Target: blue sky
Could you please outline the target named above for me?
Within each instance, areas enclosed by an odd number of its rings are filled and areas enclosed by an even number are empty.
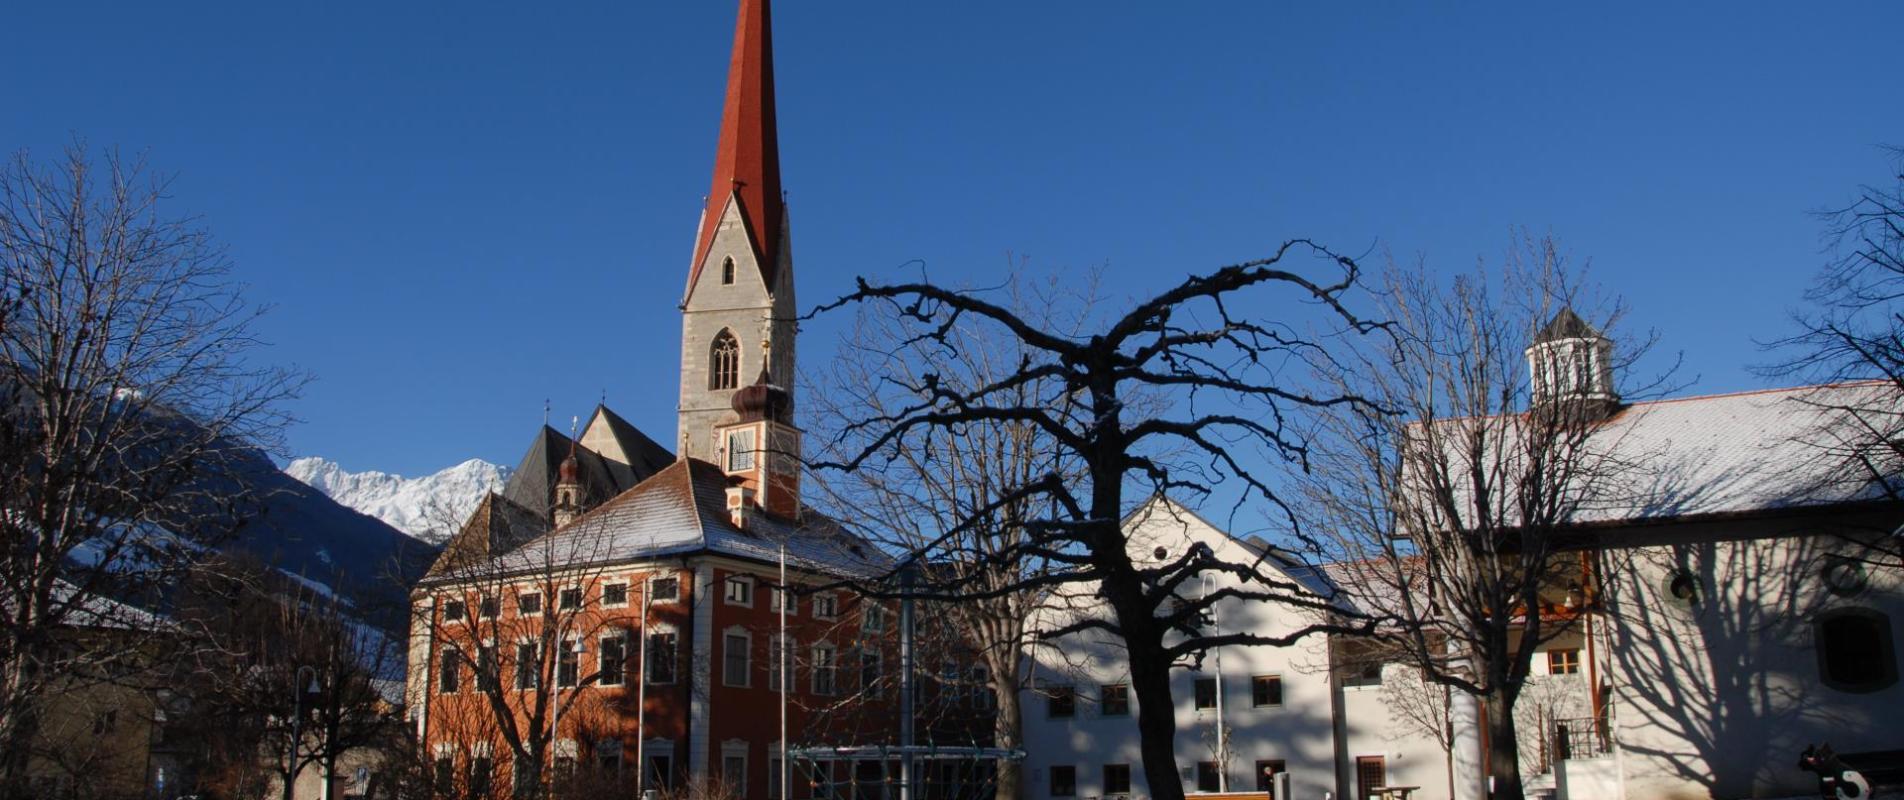
[[[1500,256],[1515,225],[1555,234],[1633,307],[1633,324],[1658,330],[1698,392],[1758,387],[1754,338],[1775,335],[1819,262],[1815,209],[1841,201],[1890,166],[1875,146],[1904,141],[1895,35],[1904,28],[1904,4],[1504,5],[1062,2],[782,2],[775,15],[782,146],[800,296],[808,304],[922,258],[936,274],[983,282],[1005,273],[1008,252],[1043,270],[1102,269],[1113,297],[1154,292],[1186,273],[1265,254],[1286,237],[1309,236],[1354,253],[1382,247],[1453,270]],[[231,251],[252,300],[276,306],[264,325],[272,359],[306,367],[319,379],[297,404],[291,449],[338,459],[348,468],[421,473],[474,456],[513,464],[551,403],[559,426],[601,396],[662,442],[673,439],[680,295],[711,162],[735,3],[30,3],[8,12],[0,145],[51,156],[71,136],[136,152],[177,176],[172,209],[201,215]],[[809,324],[800,344],[808,366],[828,359],[838,326]]]

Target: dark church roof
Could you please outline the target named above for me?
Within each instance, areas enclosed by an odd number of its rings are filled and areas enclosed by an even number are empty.
[[[485,563],[498,554],[505,553],[548,532],[550,525],[548,518],[516,503],[492,491],[485,496],[464,526],[448,543],[426,575],[432,577],[449,574]]]
[[[1552,320],[1539,330],[1533,338],[1533,344],[1542,344],[1565,339],[1586,338],[1597,338],[1601,336],[1600,332],[1587,323],[1570,308],[1562,308]]]
[[[675,456],[668,448],[660,444],[605,406],[599,404],[594,414],[603,421],[619,443],[629,462],[625,469],[627,486],[632,486],[644,478],[666,467],[675,461]]]
[[[598,407],[596,414],[605,421],[620,448],[631,460],[624,464],[578,444],[568,436],[546,425],[540,429],[502,491],[502,495],[514,503],[545,518],[549,517],[561,464],[572,452],[577,459],[578,475],[584,487],[584,506],[592,506],[620,494],[674,461],[673,454],[605,407]]]

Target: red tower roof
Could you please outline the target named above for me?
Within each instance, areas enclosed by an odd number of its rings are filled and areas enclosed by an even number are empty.
[[[764,280],[770,291],[773,287],[782,232],[783,210],[776,129],[769,0],[741,0],[712,182],[697,241],[688,287],[689,292],[697,282],[730,195],[736,198]]]

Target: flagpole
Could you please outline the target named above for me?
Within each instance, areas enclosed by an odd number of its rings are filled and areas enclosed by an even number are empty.
[[[781,770],[777,778],[780,782],[782,800],[792,800],[790,785],[791,767],[788,757],[788,700],[792,683],[792,676],[789,669],[789,659],[790,643],[787,637],[787,612],[792,598],[786,572],[786,548],[784,542],[779,546],[779,642],[778,655],[780,674],[780,742]]]
[[[637,675],[637,736],[636,749],[637,797],[645,790],[646,773],[645,752],[646,724],[645,689],[647,681],[647,650],[645,645],[650,603],[650,584],[655,575],[649,574],[642,582],[641,612],[636,633],[637,639],[632,645],[639,654],[640,669]]]

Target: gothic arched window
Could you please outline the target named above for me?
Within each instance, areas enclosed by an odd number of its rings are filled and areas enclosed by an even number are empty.
[[[709,390],[728,390],[737,388],[739,372],[739,344],[729,330],[723,330],[714,339],[710,355]]]
[[[722,266],[721,281],[722,285],[732,285],[735,281],[735,264],[733,258],[729,257],[724,259]]]

